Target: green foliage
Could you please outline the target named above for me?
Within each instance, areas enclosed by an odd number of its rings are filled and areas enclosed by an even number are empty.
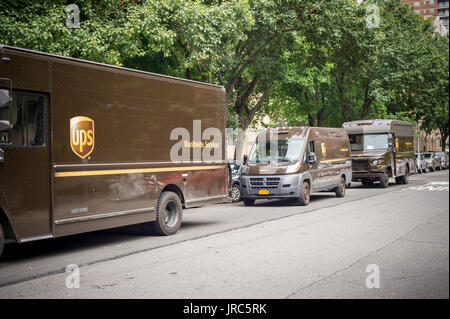
[[[367,118],[396,118],[418,123],[427,131],[439,129],[444,139],[448,138],[449,63],[448,38],[434,34],[432,23],[421,18],[399,0],[374,0],[359,5],[352,0],[117,0],[63,0],[49,1],[5,0],[0,3],[0,43],[186,78],[223,85],[227,89],[228,126],[245,128],[261,124],[262,118],[270,116],[272,126],[281,121],[291,125],[340,126],[345,121]],[[65,24],[68,14],[64,8],[74,2],[80,7],[80,28],[68,29]],[[367,24],[374,12],[374,3],[379,13],[379,26]]]

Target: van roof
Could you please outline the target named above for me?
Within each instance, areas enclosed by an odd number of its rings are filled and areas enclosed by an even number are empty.
[[[413,127],[411,123],[405,121],[395,120],[385,120],[375,119],[373,120],[364,120],[348,122],[344,123],[343,126],[349,134],[360,134],[381,133],[385,133],[390,132],[394,133],[399,136],[413,136]]]
[[[196,85],[207,86],[225,91],[225,88],[222,86],[203,82],[180,78],[139,70],[118,66],[97,62],[91,61],[70,57],[63,56],[49,53],[16,47],[2,44],[0,44],[0,54],[4,53],[8,53],[8,50],[43,56],[57,59],[61,59],[66,61],[79,62],[92,65],[104,67],[120,71],[132,72],[142,74],[149,75],[155,77],[164,78]]]
[[[298,127],[280,127],[263,129],[260,133],[260,135],[266,135],[266,139],[269,139],[271,132],[270,129],[277,131],[272,133],[278,135],[278,139],[303,138],[307,138],[309,133],[309,135],[313,134],[317,137],[328,138],[339,138],[348,139],[347,132],[342,128],[315,127],[304,126]]]

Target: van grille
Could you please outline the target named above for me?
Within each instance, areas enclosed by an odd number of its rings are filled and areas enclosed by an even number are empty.
[[[369,169],[369,163],[367,159],[353,159],[352,162],[352,170],[355,171],[368,171]]]
[[[280,184],[280,178],[278,177],[270,177],[266,178],[250,178],[250,186],[253,188],[278,188]]]

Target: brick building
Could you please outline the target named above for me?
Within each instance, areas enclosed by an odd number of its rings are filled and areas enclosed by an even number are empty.
[[[443,35],[446,35],[449,29],[449,0],[402,0],[402,2],[410,5],[411,9],[417,13],[425,18],[433,18],[435,26],[439,29],[437,32]],[[440,30],[441,24],[445,31]]]

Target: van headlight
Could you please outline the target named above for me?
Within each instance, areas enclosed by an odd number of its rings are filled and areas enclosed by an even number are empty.
[[[381,161],[376,159],[377,160],[373,160],[372,163],[374,165],[381,165]]]
[[[300,163],[298,161],[297,163],[293,165],[289,165],[286,170],[286,174],[292,173],[296,172],[299,168],[300,167]]]

